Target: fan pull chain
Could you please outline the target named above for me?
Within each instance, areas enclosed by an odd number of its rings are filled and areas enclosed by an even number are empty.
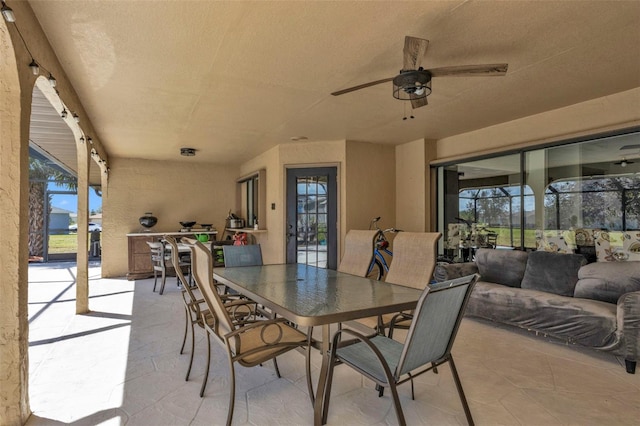
[[[407,120],[406,108],[407,104],[405,102],[403,106],[404,108],[403,121],[406,120]],[[409,118],[413,119],[415,118],[413,114],[413,108],[412,106],[412,111],[410,116]]]

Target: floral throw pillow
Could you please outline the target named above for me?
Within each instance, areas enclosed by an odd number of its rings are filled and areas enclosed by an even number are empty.
[[[640,261],[640,231],[601,231],[594,234],[596,238],[596,254],[598,262]]]

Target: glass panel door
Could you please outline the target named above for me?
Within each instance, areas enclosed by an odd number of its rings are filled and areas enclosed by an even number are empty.
[[[287,263],[301,263],[326,268],[335,269],[337,264],[336,247],[337,200],[336,193],[336,168],[314,168],[310,169],[288,169],[287,174]]]

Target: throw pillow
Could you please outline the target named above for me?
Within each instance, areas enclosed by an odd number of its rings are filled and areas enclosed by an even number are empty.
[[[476,253],[476,264],[482,281],[490,282],[504,285],[512,287],[520,287],[527,263],[527,253],[522,251],[513,250],[491,249],[479,249]]]
[[[524,276],[521,287],[566,296],[573,296],[575,287],[578,280],[578,272],[581,266],[586,264],[586,259],[582,256],[578,254],[563,254],[540,251],[536,251],[529,253]]]

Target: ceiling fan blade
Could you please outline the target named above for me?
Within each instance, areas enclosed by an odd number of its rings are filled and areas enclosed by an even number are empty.
[[[504,76],[506,73],[508,68],[508,64],[488,64],[484,65],[477,65],[455,66],[437,68],[426,70],[430,72],[433,77],[450,76]]]
[[[411,96],[411,100],[412,108],[414,109],[419,108],[428,104],[427,97],[428,96],[424,96],[421,98],[414,99],[414,95],[413,94],[409,96]]]
[[[403,51],[404,55],[403,62],[403,70],[413,70],[418,69],[425,54],[429,43],[429,40],[406,36],[405,39],[405,43]]]
[[[391,77],[389,78],[383,79],[363,84],[345,89],[344,89],[331,93],[331,95],[336,96],[362,89],[368,87],[380,84],[391,81],[396,77]]]

